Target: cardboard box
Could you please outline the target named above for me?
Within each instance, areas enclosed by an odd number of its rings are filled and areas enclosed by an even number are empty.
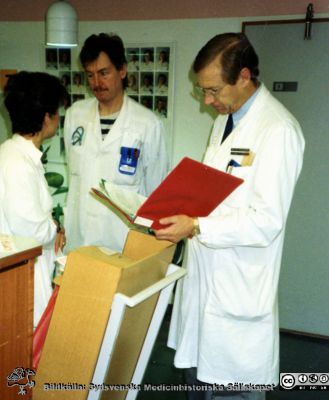
[[[86,399],[95,368],[107,323],[110,315],[112,301],[115,294],[120,293],[131,296],[144,289],[163,278],[172,259],[175,247],[171,242],[159,241],[154,237],[130,230],[123,254],[107,255],[96,247],[82,247],[69,254],[56,303],[35,379],[36,384],[33,393],[33,400],[57,399],[64,400]],[[159,295],[155,295],[132,309],[128,309],[122,324],[105,383],[126,384],[130,382]],[[125,393],[107,391],[102,394],[102,399],[124,399]]]

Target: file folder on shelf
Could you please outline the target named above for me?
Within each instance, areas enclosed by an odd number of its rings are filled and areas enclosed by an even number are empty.
[[[244,181],[241,179],[186,157],[174,168],[157,188],[146,198],[138,194],[106,181],[102,181],[99,189],[91,188],[92,192],[118,214],[119,212],[129,225],[139,225],[154,229],[159,229],[165,227],[159,223],[159,219],[170,216],[182,214],[195,217],[202,217],[207,216],[230,194]]]

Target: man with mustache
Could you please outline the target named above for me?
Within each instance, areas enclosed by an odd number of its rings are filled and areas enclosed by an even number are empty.
[[[104,246],[117,251],[122,251],[128,230],[125,224],[105,206],[93,198],[90,192],[91,187],[98,187],[101,178],[119,185],[124,188],[147,196],[155,189],[166,175],[168,170],[168,165],[164,139],[164,130],[161,120],[153,113],[127,96],[125,90],[127,83],[127,63],[123,43],[119,36],[102,33],[87,38],[80,53],[80,61],[85,71],[90,89],[95,97],[74,103],[66,114],[64,131],[69,173],[69,190],[65,215],[65,224],[67,229],[68,249],[84,245],[93,245]]]

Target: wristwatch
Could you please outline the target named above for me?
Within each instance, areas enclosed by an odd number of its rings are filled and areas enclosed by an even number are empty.
[[[193,219],[193,227],[192,236],[195,236],[200,234],[200,230],[199,221],[197,217],[196,217],[194,218]]]

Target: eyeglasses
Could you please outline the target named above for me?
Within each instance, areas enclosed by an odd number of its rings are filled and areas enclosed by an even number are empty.
[[[201,96],[206,96],[218,97],[221,92],[227,85],[225,85],[222,87],[203,88],[199,86],[195,86],[196,92]]]

